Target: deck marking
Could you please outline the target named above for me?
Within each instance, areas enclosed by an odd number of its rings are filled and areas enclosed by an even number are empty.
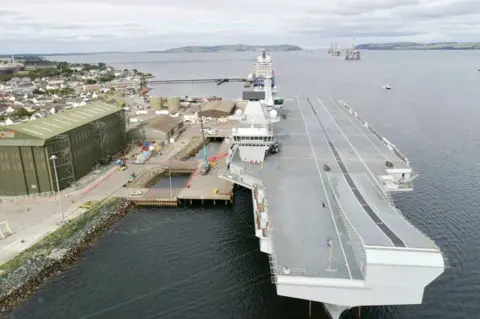
[[[429,237],[425,235],[408,220],[407,217],[397,211],[401,211],[399,209],[393,206],[392,207],[395,211],[396,214],[402,219],[412,228],[416,231],[418,232],[429,241],[433,244],[434,247],[436,247],[436,245]],[[374,186],[370,178],[367,178],[367,179],[372,186]],[[376,192],[381,195],[379,191],[374,187]],[[390,203],[389,206],[391,206]],[[413,248],[412,246],[411,248]]]
[[[385,159],[385,160],[389,160],[388,158],[377,146],[358,126],[345,112],[345,110],[338,106],[334,100],[333,99],[329,99],[332,104],[335,105],[336,108],[340,110],[340,111],[352,124],[366,139],[370,142]],[[319,100],[320,102],[320,100],[317,96],[317,100]]]
[[[315,158],[315,164],[322,184],[325,192],[326,194],[326,198],[329,210],[331,214],[333,223],[335,227],[339,242],[345,262],[346,267],[350,277],[350,279],[353,279],[345,252],[343,246],[338,229],[335,218],[333,214],[332,207],[327,193],[327,189],[324,182],[318,162],[316,159],[317,158],[315,152],[313,145],[307,125],[305,121],[305,118],[302,110],[300,104],[298,97],[297,98],[297,106],[299,107],[303,122],[311,148],[313,154]]]
[[[329,146],[336,159],[341,171],[343,174],[349,186],[360,204],[368,215],[374,222],[382,231],[392,242],[395,247],[406,247],[406,246],[402,239],[395,234],[383,221],[375,212],[366,201],[362,194],[358,190],[346,167],[343,162],[329,134],[320,119],[314,107],[309,98],[306,98],[316,118],[319,125],[327,140]],[[356,152],[353,148],[350,143],[350,145],[355,152]],[[323,104],[321,105],[325,108]],[[326,109],[324,110],[328,113]],[[337,127],[339,128],[337,123]]]

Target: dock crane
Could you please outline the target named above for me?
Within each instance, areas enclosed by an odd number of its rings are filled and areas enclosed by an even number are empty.
[[[211,167],[209,162],[208,159],[207,149],[205,139],[205,134],[203,122],[203,118],[201,115],[200,118],[201,129],[203,144],[204,162],[201,167],[200,172],[202,175],[206,175],[209,171]],[[201,107],[200,105],[199,113],[201,114]]]

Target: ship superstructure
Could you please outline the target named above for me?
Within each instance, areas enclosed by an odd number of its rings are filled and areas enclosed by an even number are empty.
[[[444,272],[444,257],[434,242],[410,223],[396,207],[389,192],[413,190],[412,182],[416,177],[407,158],[389,141],[377,132],[343,101],[315,98],[295,98],[285,102],[283,109],[276,111],[271,102],[271,92],[267,91],[264,101],[249,101],[244,111],[233,116],[241,123],[232,132],[232,147],[230,151],[228,169],[221,172],[219,177],[251,189],[254,206],[255,231],[262,251],[269,254],[273,282],[279,295],[322,302],[333,318],[338,319],[343,311],[352,307],[370,305],[418,304],[422,302],[424,288]],[[288,117],[285,121],[278,113],[288,111]],[[266,76],[266,85],[271,79]]]
[[[275,87],[275,77],[273,69],[272,61],[272,57],[269,55],[265,49],[262,49],[260,56],[258,56],[256,61],[254,65],[254,70],[251,76],[253,79],[253,83],[254,87],[264,87],[264,80],[266,76],[271,76],[271,83],[272,87]]]
[[[356,40],[354,40],[351,48],[346,50],[346,54],[345,59],[348,60],[360,60],[360,52],[357,48],[356,50],[355,41]]]

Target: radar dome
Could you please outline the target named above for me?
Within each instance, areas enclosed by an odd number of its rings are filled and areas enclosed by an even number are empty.
[[[270,114],[269,112],[271,118],[274,119],[278,116],[278,112],[276,110],[272,110],[271,112],[270,110]]]
[[[237,116],[241,116],[243,112],[242,111],[241,109],[237,109],[235,112],[236,117]]]

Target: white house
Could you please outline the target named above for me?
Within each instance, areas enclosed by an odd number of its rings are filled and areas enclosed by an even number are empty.
[[[10,106],[9,106],[5,111],[6,114],[10,114],[16,111],[15,110],[15,109]]]

